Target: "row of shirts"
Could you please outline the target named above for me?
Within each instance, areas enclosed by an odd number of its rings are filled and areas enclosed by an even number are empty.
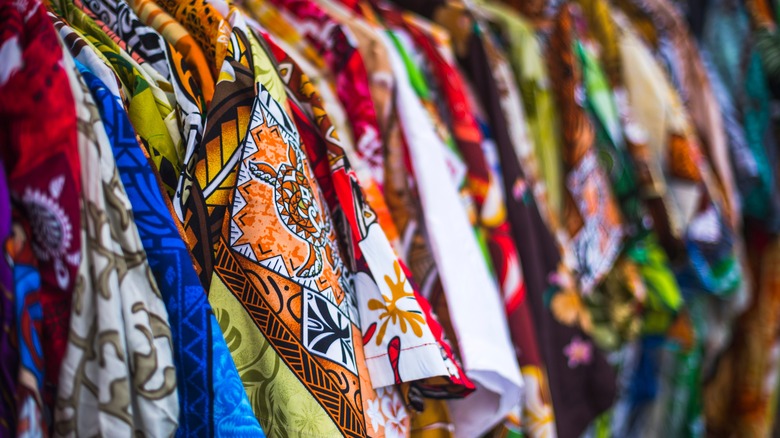
[[[595,421],[616,437],[669,424],[674,436],[696,427],[704,416],[698,375],[730,371],[713,363],[724,352],[739,364],[756,358],[726,349],[732,323],[750,295],[769,298],[775,287],[769,271],[751,274],[780,255],[772,237],[777,225],[770,102],[774,19],[759,0],[735,12],[725,2],[709,5],[698,47],[678,6],[666,0],[586,0],[557,4],[440,1],[284,0],[226,2],[219,0],[0,0],[0,129],[3,133],[0,234],[6,242],[0,266],[3,312],[0,432],[22,436],[114,435],[375,437],[580,436]],[[707,408],[714,430],[739,426],[717,423],[733,406]],[[743,241],[742,222],[759,223],[760,237]],[[771,376],[771,357],[761,357],[758,374]],[[715,27],[727,25],[741,30],[727,39]],[[732,54],[736,47],[750,49],[747,62]],[[761,428],[771,425],[767,400]],[[751,332],[739,324],[734,340]],[[737,387],[711,390],[734,396]],[[679,403],[676,393],[694,394]]]

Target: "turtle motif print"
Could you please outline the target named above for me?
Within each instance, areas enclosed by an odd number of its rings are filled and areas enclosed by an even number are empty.
[[[306,262],[297,270],[296,275],[303,278],[316,277],[322,270],[323,250],[329,262],[335,268],[332,251],[328,239],[330,224],[324,217],[315,198],[315,193],[305,172],[303,164],[303,153],[297,145],[293,144],[288,147],[288,155],[289,163],[282,163],[277,170],[265,162],[254,162],[249,164],[249,169],[253,176],[274,187],[274,200],[278,213],[286,227],[295,235],[304,241],[309,245],[309,252]]]

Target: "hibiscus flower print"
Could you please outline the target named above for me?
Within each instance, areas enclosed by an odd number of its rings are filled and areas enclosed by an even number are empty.
[[[379,431],[379,427],[385,426],[385,419],[382,413],[381,406],[379,399],[368,399],[368,406],[366,410],[366,414],[370,422],[372,428],[375,433]]]
[[[385,419],[385,434],[386,438],[405,438],[408,433],[408,414],[398,391],[391,387],[391,389],[382,388],[377,391],[378,398],[381,399],[382,413]]]
[[[568,360],[568,365],[570,368],[574,368],[580,365],[589,364],[592,359],[592,345],[589,341],[581,339],[579,336],[574,336],[569,344],[565,347],[563,351]]]

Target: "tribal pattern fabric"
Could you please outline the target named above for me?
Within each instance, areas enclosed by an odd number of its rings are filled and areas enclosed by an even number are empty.
[[[255,95],[255,89],[252,56],[248,39],[240,29],[234,27],[211,105],[208,109],[208,117],[198,149],[192,174],[194,178],[184,206],[184,228],[201,282],[209,291],[214,267],[214,248],[219,238],[221,225],[230,207],[230,197],[236,183],[237,164],[241,156],[241,144],[247,133],[252,102]]]
[[[155,30],[141,22],[135,13],[126,2],[118,0],[83,0],[76,0],[75,4],[87,13],[91,13],[96,22],[100,21],[104,30],[110,30],[115,36],[114,40],[119,44],[125,44],[122,48],[132,55],[137,53],[139,57],[149,64],[166,79],[170,80],[169,64],[166,57],[164,40]]]
[[[350,165],[338,135],[322,105],[322,101],[318,91],[296,63],[279,48],[269,41],[279,63],[280,75],[285,80],[290,93],[306,109],[306,115],[293,111],[315,173],[324,191],[326,201],[332,211],[340,211],[347,223],[350,232],[344,240],[354,245],[346,252],[357,275],[366,277],[364,282],[357,283],[362,288],[356,290],[368,367],[375,387],[437,377],[419,385],[424,393],[444,397],[453,394],[463,395],[473,390],[473,386],[455,361],[450,347],[441,337],[442,329],[430,313],[430,305],[411,287],[403,276],[399,263],[373,212],[366,202],[357,177]],[[389,266],[393,266],[398,283],[382,282],[376,278],[391,278]]]
[[[286,11],[300,24],[298,28],[312,46],[319,52],[324,54],[324,60],[335,76],[337,94],[345,108],[353,130],[358,155],[368,167],[371,175],[381,189],[385,183],[383,149],[376,111],[372,104],[368,76],[362,59],[350,30],[345,26],[339,23],[315,3],[307,0],[273,0],[273,4]]]
[[[367,432],[362,399],[368,376],[358,371],[365,363],[349,271],[342,261],[331,217],[304,153],[298,132],[290,117],[262,84],[258,84],[259,94],[254,103],[248,134],[242,146],[236,188],[234,192],[231,215],[224,223],[222,236],[216,246],[215,269],[222,296],[212,298],[226,304],[236,302],[241,310],[225,311],[224,317],[243,322],[226,333],[226,337],[241,336],[247,343],[249,338],[261,346],[261,350],[247,357],[245,344],[232,352],[251,400],[261,402],[269,396],[271,405],[255,405],[255,411],[270,435],[296,433],[319,435],[365,436]],[[288,378],[277,377],[272,386],[260,386],[263,373],[276,369]],[[295,398],[276,395],[285,379],[288,383],[283,390]],[[296,409],[305,422],[293,422],[292,409]]]

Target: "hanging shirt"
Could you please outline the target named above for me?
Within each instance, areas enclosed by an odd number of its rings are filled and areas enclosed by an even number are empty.
[[[136,14],[126,2],[116,0],[76,0],[75,4],[83,10],[92,14],[92,18],[101,22],[102,29],[112,31],[118,44],[122,44],[124,50],[131,54],[137,53],[139,57],[149,64],[166,79],[170,80],[170,70],[165,51],[165,41],[157,31],[141,22]]]
[[[42,343],[45,360],[43,385],[39,388],[42,393],[47,419],[54,404],[62,359],[65,353],[73,294],[82,247],[78,232],[80,225],[78,196],[81,190],[79,155],[77,150],[75,107],[63,67],[56,33],[49,22],[43,6],[36,2],[29,4],[2,2],[4,24],[0,39],[5,54],[0,79],[0,110],[3,122],[0,126],[7,143],[0,152],[3,163],[6,167],[11,198],[21,205],[23,215],[32,228],[30,237],[41,277],[40,300],[43,312]]]
[[[154,279],[148,274],[150,269],[141,242],[127,195],[117,172],[109,140],[94,101],[71,59],[66,55],[63,60],[75,101],[78,119],[79,153],[82,164],[82,217],[81,238],[87,248],[80,264],[78,293],[75,298],[69,333],[69,341],[61,372],[54,428],[54,436],[108,434],[129,434],[173,435],[178,423],[179,409],[172,341],[167,312]]]
[[[134,131],[117,96],[112,96],[99,79],[83,67],[78,66],[96,101],[117,162],[117,167],[132,205],[139,232],[151,269],[166,305],[170,319],[179,391],[180,416],[177,432],[180,436],[204,435],[215,436],[246,434],[263,437],[263,432],[253,414],[244,390],[204,291],[192,267],[191,260],[160,191],[156,186],[157,178],[136,139]]]
[[[85,13],[70,3],[64,2],[60,7],[73,28],[79,32],[106,57],[123,85],[128,91],[128,112],[161,177],[166,190],[171,194],[175,191],[181,167],[181,158],[179,152],[181,148],[181,136],[175,111],[164,89],[172,91],[170,84],[155,72],[156,78],[137,63],[101,29],[97,23]]]
[[[354,270],[370,275],[377,288],[356,289],[364,334],[363,338],[368,357],[367,362],[374,387],[424,380],[416,384],[424,393],[441,397],[464,396],[475,389],[455,360],[450,347],[441,336],[442,329],[431,314],[429,304],[414,290],[403,299],[375,278],[389,275],[384,266],[401,266],[374,218],[375,216],[365,201],[356,175],[352,170],[337,137],[331,130],[331,124],[323,110],[320,96],[292,60],[276,49],[277,57],[284,67],[291,66],[293,74],[288,76],[293,85],[299,83],[299,87],[291,87],[293,96],[307,107],[317,124],[320,135],[327,142],[315,148],[319,142],[313,137],[307,144],[310,159],[322,185],[332,210],[342,209],[349,222],[351,235],[347,239],[360,248],[352,252]],[[388,312],[389,306],[396,306],[410,326],[410,333],[405,328],[405,323],[397,323],[381,315]],[[299,127],[305,120],[301,117],[296,117]],[[358,222],[358,218],[371,219],[365,223]],[[376,296],[377,289],[382,296]],[[338,199],[333,199],[333,191]]]
[[[441,183],[450,179],[444,156],[445,145],[439,140],[422,106],[410,86],[403,62],[397,54],[391,51],[391,59],[395,75],[399,78],[399,89],[396,97],[402,124],[419,189],[434,256],[441,272],[448,305],[467,375],[477,384],[477,392],[462,402],[450,401],[457,436],[479,435],[497,423],[519,400],[522,381],[510,342],[497,287],[488,270],[454,185]],[[450,239],[452,235],[461,237],[457,240]],[[471,294],[482,291],[478,297]],[[490,345],[494,346],[488,350],[484,349]]]
[[[550,43],[549,58],[551,79],[557,84],[556,91],[564,143],[563,155],[566,166],[565,180],[568,194],[563,219],[565,227],[571,239],[573,261],[571,266],[577,274],[580,289],[583,294],[589,294],[611,269],[619,253],[623,236],[622,219],[614,199],[607,176],[599,165],[594,147],[595,132],[577,98],[577,93],[581,93],[580,74],[574,63],[572,21],[568,8],[564,7],[559,13]]]
[[[322,54],[336,81],[336,91],[346,110],[351,123],[358,154],[368,167],[373,178],[381,188],[385,178],[383,164],[382,144],[376,111],[372,104],[369,81],[362,57],[356,46],[356,39],[349,29],[335,20],[324,10],[311,0],[274,0],[273,3],[289,14],[312,46]]]

